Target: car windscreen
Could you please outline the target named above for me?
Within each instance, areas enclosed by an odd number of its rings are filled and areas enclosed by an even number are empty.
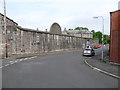
[[[83,49],[86,51],[90,51],[92,49]]]

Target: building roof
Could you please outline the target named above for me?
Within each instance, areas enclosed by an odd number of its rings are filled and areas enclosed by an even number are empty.
[[[63,30],[68,34],[92,34],[90,31],[86,30]]]
[[[109,12],[111,13],[120,12],[120,10],[115,10],[117,11]]]

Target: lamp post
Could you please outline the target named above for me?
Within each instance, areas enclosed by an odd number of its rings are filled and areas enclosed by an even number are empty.
[[[104,61],[104,57],[103,59],[104,55],[104,17],[102,16],[97,16],[92,18],[97,19],[101,18],[102,20],[102,49],[101,54],[102,52],[101,56],[101,60]]]

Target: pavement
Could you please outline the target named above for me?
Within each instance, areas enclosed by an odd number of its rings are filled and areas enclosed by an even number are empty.
[[[119,73],[120,69],[120,65],[118,64],[110,63],[109,58],[108,54],[109,56],[108,50],[105,50],[104,55],[104,61],[103,61],[100,59],[101,55],[102,54],[99,54],[91,58],[87,58],[84,62],[90,67],[91,67],[91,68],[103,73],[118,79],[120,79],[120,71]]]

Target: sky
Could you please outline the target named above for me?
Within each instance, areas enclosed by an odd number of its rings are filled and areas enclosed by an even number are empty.
[[[91,32],[91,30],[102,31],[102,20],[101,18],[97,19],[93,19],[94,16],[103,16],[104,18],[104,33],[106,34],[110,34],[110,12],[112,12],[118,10],[118,3],[120,0],[6,0],[6,4],[7,16],[12,19],[20,25],[18,26],[21,26],[26,28],[37,29],[37,28],[40,30],[45,31],[45,29],[47,29],[49,30],[51,25],[55,22],[57,22],[61,27],[63,31],[65,27],[67,29],[78,27],[87,27]],[[0,13],[3,13],[3,0],[0,0]]]

